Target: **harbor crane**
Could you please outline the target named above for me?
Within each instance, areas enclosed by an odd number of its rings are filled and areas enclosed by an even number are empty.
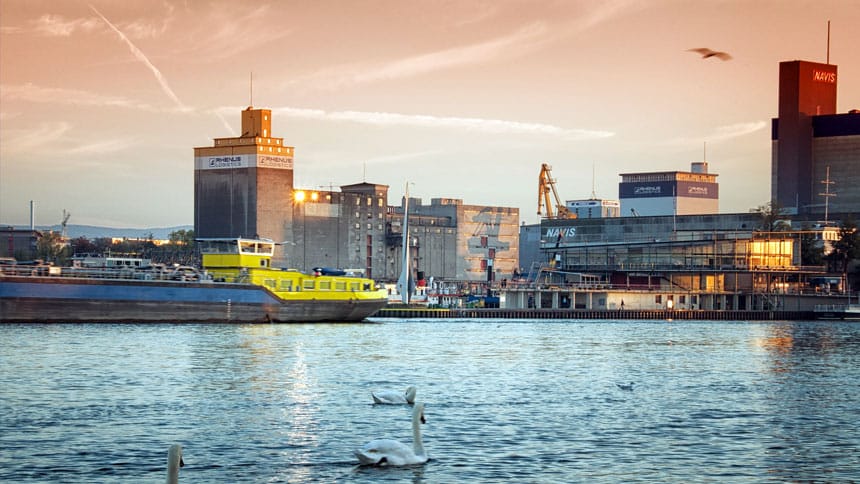
[[[552,176],[550,165],[543,163],[541,167],[539,178],[538,197],[538,207],[537,214],[545,218],[554,219],[573,219],[577,216],[566,207],[562,204],[555,185],[556,181]],[[555,202],[555,211],[553,208],[553,198]]]
[[[64,239],[66,237],[66,233],[67,223],[71,215],[71,213],[67,212],[64,208],[63,213],[63,218],[61,224],[61,235]]]

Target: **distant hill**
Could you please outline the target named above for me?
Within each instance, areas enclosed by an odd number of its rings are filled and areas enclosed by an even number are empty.
[[[114,237],[133,238],[149,238],[151,233],[152,239],[168,239],[170,233],[180,230],[193,230],[193,225],[186,225],[170,227],[142,228],[120,228],[69,224],[66,228],[67,236],[72,239],[83,237],[91,240],[98,238]],[[35,229],[46,231],[51,230],[56,232],[60,232],[62,227],[58,224],[49,226],[45,225],[37,225]],[[12,226],[16,229],[26,230],[30,226],[22,225]]]

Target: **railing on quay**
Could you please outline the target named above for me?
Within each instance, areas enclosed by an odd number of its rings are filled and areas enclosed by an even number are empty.
[[[659,320],[748,321],[801,320],[815,319],[816,313],[812,311],[766,310],[673,310],[664,309],[652,310],[634,310],[540,309],[487,309],[483,308],[451,309],[406,308],[382,308],[371,317],[378,318],[419,319],[522,319],[545,320]]]

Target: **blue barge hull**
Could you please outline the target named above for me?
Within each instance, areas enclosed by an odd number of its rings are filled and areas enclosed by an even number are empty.
[[[258,322],[341,322],[360,321],[386,305],[385,301],[333,301],[325,300],[284,302],[266,289],[257,285],[211,282],[155,281],[108,279],[84,279],[57,277],[32,277],[0,276],[0,322]]]

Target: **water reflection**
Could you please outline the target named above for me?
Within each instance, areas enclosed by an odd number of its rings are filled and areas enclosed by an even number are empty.
[[[848,323],[638,322],[474,322],[433,320],[363,325],[5,325],[0,332],[0,437],[0,482],[154,482],[162,479],[165,444],[183,442],[187,457],[183,475],[190,482],[540,482],[851,481],[860,481],[860,437],[855,429],[860,416],[860,325]],[[402,388],[414,383],[430,412],[423,434],[431,461],[424,466],[399,469],[358,468],[351,451],[371,438],[386,437],[410,441],[409,407],[372,405],[369,392],[376,388]],[[635,391],[622,391],[614,384],[635,381]]]

